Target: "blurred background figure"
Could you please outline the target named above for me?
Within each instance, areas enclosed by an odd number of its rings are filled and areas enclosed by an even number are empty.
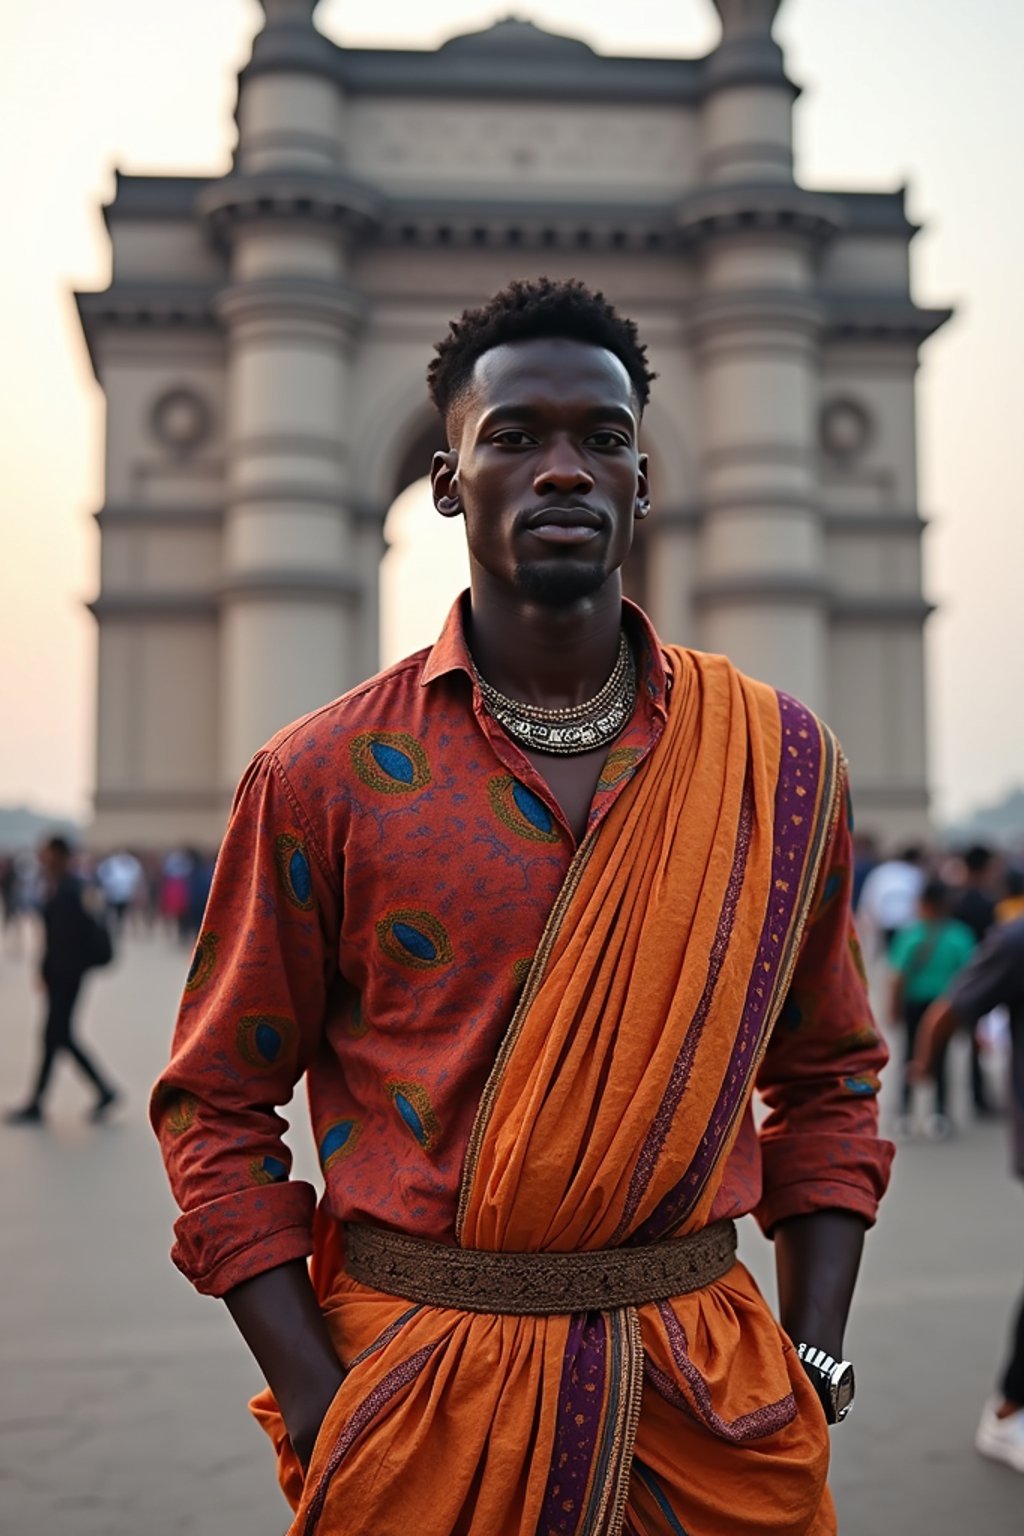
[[[902,1018],[905,1031],[903,1081],[898,1129],[904,1136],[914,1133],[913,1105],[914,1075],[911,1069],[919,1025],[931,1005],[945,993],[971,957],[976,943],[972,930],[950,914],[950,892],[942,880],[930,879],[923,887],[917,905],[917,920],[895,933],[890,944],[889,959],[893,972],[891,991],[891,1017],[894,1022]],[[926,1123],[929,1134],[936,1139],[944,1139],[953,1129],[949,1114],[945,1046],[933,1062],[935,1093],[934,1111]]]
[[[852,901],[855,912],[858,907],[865,882],[867,878],[879,863],[878,842],[872,833],[855,831],[853,838],[854,860],[852,894]]]
[[[1024,917],[1024,870],[1012,866],[1005,869],[1003,885],[1004,894],[996,906],[996,919],[998,923],[1005,924]]]
[[[96,870],[96,877],[105,899],[106,907],[116,934],[122,934],[127,914],[133,910],[138,899],[143,881],[143,870],[139,859],[129,851],[121,850],[110,854],[100,861]]]
[[[189,849],[188,853],[191,863],[187,881],[188,897],[186,913],[186,925],[180,936],[192,943],[198,935],[211,889],[215,858],[195,849]]]
[[[163,860],[160,889],[159,906],[160,915],[174,930],[183,943],[188,940],[190,926],[190,895],[189,888],[192,865],[191,855],[186,849],[177,848],[167,853]]]
[[[70,1055],[97,1093],[90,1117],[102,1120],[120,1096],[74,1037],[74,1013],[84,977],[89,969],[109,963],[113,953],[107,928],[87,909],[81,881],[73,874],[71,848],[64,838],[56,835],[44,843],[40,851],[44,893],[42,911],[45,937],[40,976],[47,1002],[40,1063],[31,1095],[25,1104],[6,1113],[5,1122],[12,1125],[38,1124],[42,1121],[44,1100],[57,1056],[63,1051]]]
[[[181,944],[190,944],[198,934],[212,881],[214,858],[192,847],[173,849],[164,857],[159,904],[160,912],[164,919],[172,924]]]
[[[914,924],[918,916],[918,903],[925,881],[924,854],[918,845],[908,845],[895,855],[876,864],[864,877],[856,912],[863,942],[875,954],[888,954],[897,934]]]
[[[18,888],[18,876],[17,867],[13,855],[1,855],[0,860],[0,923],[2,927],[4,952],[8,954],[17,950]]]
[[[952,915],[971,929],[977,943],[983,942],[996,920],[996,903],[993,892],[993,882],[996,863],[992,850],[981,843],[968,846],[962,857],[962,873],[959,890],[953,902]],[[983,1044],[976,1027],[971,1033],[971,1097],[975,1112],[981,1118],[999,1113],[987,1092],[983,1064]]]
[[[948,992],[929,1009],[921,1023],[911,1076],[917,1081],[939,1072],[948,1044],[959,1025],[975,1030],[978,1020],[1000,1006],[1008,1010],[1011,1045],[1011,1091],[1014,1171],[1024,1179],[1024,918],[995,928]],[[1024,1297],[1022,1293],[1011,1335],[1010,1354],[996,1394],[985,1403],[976,1435],[975,1446],[984,1455],[1024,1473]]]

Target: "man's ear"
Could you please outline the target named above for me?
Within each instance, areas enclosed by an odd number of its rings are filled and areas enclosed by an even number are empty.
[[[647,516],[651,509],[650,491],[648,475],[649,465],[649,459],[647,454],[640,454],[638,460],[637,486],[634,513],[635,520],[641,520]]]
[[[451,518],[461,515],[462,509],[457,479],[459,460],[458,450],[453,449],[435,453],[432,461],[431,478],[432,491],[435,508],[443,516]]]

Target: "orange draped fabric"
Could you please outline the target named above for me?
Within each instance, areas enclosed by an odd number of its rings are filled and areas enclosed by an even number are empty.
[[[464,1169],[457,1236],[463,1247],[510,1251],[570,1251],[644,1242],[704,1227],[793,967],[842,789],[836,745],[811,714],[737,673],[724,658],[670,650],[673,683],[668,725],[650,763],[575,857],[481,1102]],[[548,1318],[483,1315],[411,1304],[363,1287],[343,1273],[343,1232],[328,1216],[317,1223],[313,1277],[347,1377],[325,1420],[304,1480],[269,1392],[252,1405],[279,1450],[281,1483],[295,1511],[294,1536],[456,1536],[610,1536],[621,1531],[643,1536],[825,1536],[836,1528],[826,1484],[828,1441],[823,1413],[795,1355],[742,1264],[703,1291],[635,1309]]]

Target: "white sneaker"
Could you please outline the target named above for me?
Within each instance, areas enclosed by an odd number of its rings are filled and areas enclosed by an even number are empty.
[[[1024,1408],[1004,1418],[997,1417],[998,1399],[990,1399],[985,1405],[975,1438],[976,1448],[982,1455],[1001,1462],[1024,1475]]]
[[[930,1141],[944,1141],[950,1139],[953,1134],[953,1124],[945,1114],[939,1113],[934,1113],[929,1118],[926,1124],[926,1133]]]

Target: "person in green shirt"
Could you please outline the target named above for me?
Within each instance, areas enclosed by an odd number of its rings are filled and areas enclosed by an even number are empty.
[[[950,894],[942,881],[932,878],[923,888],[918,904],[919,920],[893,937],[888,957],[893,972],[891,1012],[892,1019],[904,1018],[905,1035],[900,1128],[906,1134],[913,1128],[911,1118],[913,1083],[907,1069],[913,1059],[918,1028],[929,1006],[945,993],[970,958],[977,940],[967,925],[950,916]],[[948,1114],[948,1091],[945,1049],[934,1064],[935,1110],[927,1126],[936,1139],[946,1138],[953,1129]]]

